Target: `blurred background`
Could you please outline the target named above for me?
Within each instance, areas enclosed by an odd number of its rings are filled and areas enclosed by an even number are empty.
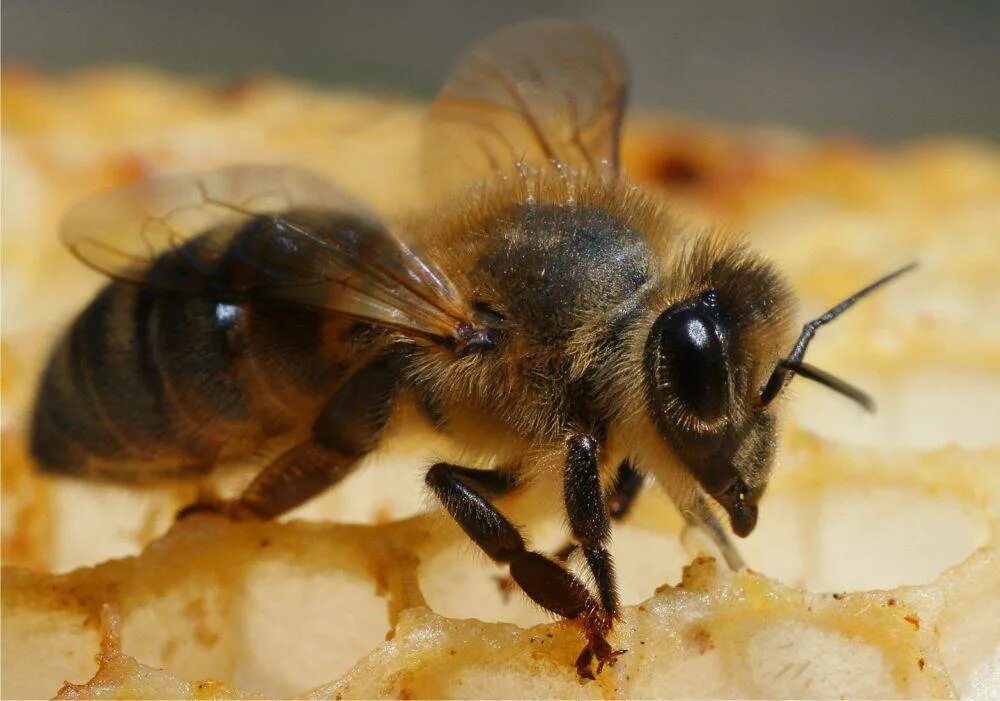
[[[738,123],[791,125],[814,132],[849,133],[883,142],[943,133],[1000,138],[1000,4],[994,0],[971,0],[964,2],[847,0],[842,2],[686,0],[677,2],[590,0],[423,1],[401,2],[271,0],[141,0],[5,0],[2,10],[2,57],[5,68],[18,65],[63,71],[101,63],[135,63],[227,81],[258,72],[275,72],[323,84],[422,97],[431,96],[463,49],[476,39],[507,23],[538,16],[570,16],[589,20],[614,34],[623,45],[633,70],[635,105]]]

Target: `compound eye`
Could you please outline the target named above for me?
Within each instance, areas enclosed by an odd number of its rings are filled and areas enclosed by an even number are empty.
[[[722,418],[728,403],[728,376],[726,368],[726,355],[721,329],[713,311],[697,300],[672,306],[660,315],[652,330],[658,340],[657,356],[655,365],[656,381],[660,391],[673,396],[703,421],[710,423]]]

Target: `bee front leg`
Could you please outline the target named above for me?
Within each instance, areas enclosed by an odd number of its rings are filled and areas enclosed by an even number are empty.
[[[353,472],[363,457],[375,448],[388,421],[401,386],[401,358],[391,352],[378,357],[354,373],[328,401],[314,422],[310,438],[290,448],[265,467],[235,500],[211,500],[190,505],[178,513],[178,518],[201,512],[215,512],[236,520],[249,518],[272,519],[300,505],[334,485]]]
[[[593,658],[598,660],[597,674],[607,664],[612,664],[626,650],[613,650],[605,638],[620,613],[620,607],[613,561],[606,547],[611,534],[609,509],[600,484],[597,440],[588,434],[576,434],[567,441],[567,456],[564,474],[564,497],[567,514],[572,533],[582,550],[597,587],[600,607],[590,612],[584,621],[588,644],[576,662],[581,676],[591,676],[590,665]]]
[[[582,621],[590,639],[592,630],[596,630],[592,622],[596,618],[603,619],[602,606],[590,593],[584,584],[561,564],[527,548],[526,543],[516,527],[470,483],[480,481],[471,477],[478,472],[488,475],[488,471],[478,471],[439,462],[426,473],[426,481],[450,514],[469,537],[495,562],[507,564],[513,580],[537,604],[565,618]],[[588,646],[587,651],[604,661],[612,659],[616,654],[604,640],[602,632]],[[582,676],[593,678],[588,659],[587,670],[577,666]]]
[[[643,475],[634,469],[628,460],[623,460],[619,466],[617,475],[606,498],[608,514],[612,521],[620,521],[626,518],[630,512],[642,488],[644,481]],[[554,553],[555,558],[562,561],[567,561],[572,554],[578,547],[577,543],[570,541]]]

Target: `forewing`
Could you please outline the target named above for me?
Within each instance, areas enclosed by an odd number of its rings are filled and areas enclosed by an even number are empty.
[[[515,164],[544,165],[554,161],[576,169],[618,169],[619,136],[627,88],[626,68],[617,44],[590,25],[564,20],[542,20],[516,25],[500,31],[477,44],[462,59],[430,108],[425,145],[425,163],[429,176],[444,192],[471,180],[479,180],[511,169]]]
[[[112,277],[167,291],[236,300],[276,299],[319,308],[398,328],[416,335],[438,338],[450,336],[469,314],[447,277],[418,257],[367,210],[320,177],[304,170],[267,166],[237,166],[214,172],[161,178],[102,193],[73,208],[63,220],[60,236],[73,253],[87,264]]]

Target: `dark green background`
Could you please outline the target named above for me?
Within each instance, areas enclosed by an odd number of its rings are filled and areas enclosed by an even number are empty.
[[[840,2],[786,1],[728,2],[720,0],[665,2],[562,1],[423,2],[172,0],[4,0],[2,7],[2,61],[67,70],[100,62],[131,62],[226,79],[260,71],[275,71],[323,83],[424,96],[432,94],[461,50],[473,40],[506,23],[534,16],[574,16],[590,20],[617,35],[630,59],[634,80],[633,104],[737,122],[789,124],[815,131],[853,133],[884,141],[938,133],[961,133],[1000,138],[1000,1],[952,2],[849,0]]]

